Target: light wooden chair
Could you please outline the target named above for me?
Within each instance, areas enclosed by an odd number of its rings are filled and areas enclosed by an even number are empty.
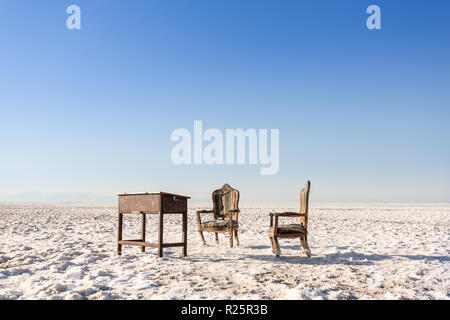
[[[275,213],[270,213],[270,227],[267,232],[270,239],[273,253],[278,257],[281,255],[278,238],[299,238],[302,251],[309,257],[311,256],[310,249],[307,240],[308,209],[310,186],[310,181],[308,180],[305,188],[300,191],[300,213],[291,212]],[[278,222],[279,217],[299,217],[299,224],[294,224],[280,225]]]
[[[213,210],[205,210],[197,211],[198,230],[202,241],[206,246],[206,242],[202,231],[209,232],[214,232],[215,234],[216,243],[219,243],[218,233],[229,233],[230,241],[230,247],[233,247],[233,232],[238,246],[239,246],[238,228],[239,228],[238,219],[238,215],[240,211],[238,205],[240,196],[239,191],[226,184],[222,188],[215,190],[212,194]],[[201,214],[205,213],[213,213],[214,219],[204,222],[201,221]]]

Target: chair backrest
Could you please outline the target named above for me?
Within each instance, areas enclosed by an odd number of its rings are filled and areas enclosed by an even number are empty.
[[[306,187],[301,190],[300,195],[300,213],[305,215],[300,217],[299,222],[302,225],[306,228],[307,228],[308,218],[309,196],[310,188],[310,181],[308,180],[306,184]]]
[[[239,209],[238,205],[239,203],[239,199],[240,195],[238,190],[234,189],[229,185],[225,184],[222,188],[215,190],[212,194],[213,207],[213,211],[215,218],[225,218],[225,213],[231,210],[235,210]],[[235,214],[232,215],[235,216]]]

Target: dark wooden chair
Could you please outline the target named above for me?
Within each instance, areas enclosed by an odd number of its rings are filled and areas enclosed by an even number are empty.
[[[305,188],[300,191],[300,213],[291,212],[275,213],[270,213],[270,227],[267,232],[271,242],[273,252],[277,257],[281,255],[278,238],[299,238],[302,251],[310,258],[311,254],[308,244],[307,239],[308,207],[310,187],[310,181],[308,180]],[[299,224],[287,224],[281,225],[278,223],[279,217],[299,217]]]
[[[214,232],[215,234],[216,243],[219,243],[218,233],[229,233],[230,241],[230,247],[233,247],[233,232],[238,246],[239,246],[238,228],[239,228],[238,219],[238,215],[240,211],[238,206],[240,194],[238,190],[234,189],[226,183],[222,188],[215,190],[212,194],[213,210],[205,210],[197,211],[198,230],[202,241],[206,246],[206,242],[202,231],[209,232]],[[201,222],[201,215],[207,213],[213,213],[213,219],[205,222]]]

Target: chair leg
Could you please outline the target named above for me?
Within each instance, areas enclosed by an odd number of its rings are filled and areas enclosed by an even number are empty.
[[[117,253],[118,255],[122,255],[122,245],[118,242],[122,240],[123,218],[123,214],[119,213],[118,218],[118,233],[117,240],[118,238],[117,247]]]
[[[206,242],[204,237],[203,232],[200,228],[199,231],[200,237],[204,246],[205,244],[206,246]]]
[[[234,231],[234,235],[236,239],[236,243],[238,247],[239,246],[239,242],[238,229],[235,229]]]
[[[229,233],[230,237],[230,246],[232,249],[233,245],[233,229],[230,229]]]
[[[281,255],[281,251],[279,245],[278,240],[275,236],[273,239],[275,247],[275,253],[276,257],[279,257]]]
[[[276,253],[276,249],[273,237],[269,237],[271,243],[272,253],[274,254]]]
[[[305,236],[300,238],[300,243],[302,251],[306,254],[309,259],[311,256],[311,252],[307,241],[307,237]]]
[[[216,244],[219,244],[219,239],[218,234],[216,231],[215,236]]]

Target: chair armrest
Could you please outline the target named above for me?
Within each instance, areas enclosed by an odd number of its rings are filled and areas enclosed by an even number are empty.
[[[231,217],[235,216],[235,220],[237,221],[238,219],[238,215],[240,211],[239,209],[233,209],[231,210],[227,210],[226,214],[225,212],[224,215],[226,217],[231,216]]]
[[[200,210],[196,212],[197,216],[198,227],[200,231],[201,225],[201,214],[206,213],[213,213],[213,210]]]
[[[283,212],[281,213],[273,213],[274,216],[279,217],[300,217],[305,215],[306,214],[302,214],[294,212]]]
[[[302,214],[294,212],[283,212],[281,213],[270,213],[270,227],[273,227],[274,229],[274,234],[276,237],[278,226],[278,218],[281,217],[298,217],[305,216],[305,214]]]
[[[274,230],[274,234],[275,236],[277,235],[278,221],[279,213],[271,213],[269,214],[270,218],[270,225],[271,229],[273,226]]]
[[[236,213],[236,214],[240,212],[240,210],[238,209],[233,209],[231,210],[227,210],[224,214],[225,216],[229,216],[228,215]]]
[[[274,235],[276,238],[278,231],[277,233],[278,229],[278,219],[279,217],[275,212],[274,217],[275,217],[274,226],[273,225],[274,229]]]
[[[213,213],[213,210],[200,210],[196,212],[198,213],[197,214],[209,213]]]

